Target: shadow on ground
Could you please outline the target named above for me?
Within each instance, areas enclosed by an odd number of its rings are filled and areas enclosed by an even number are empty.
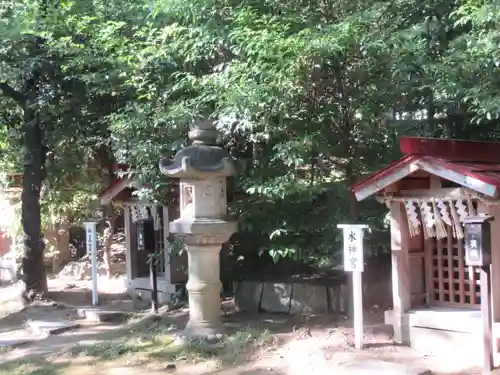
[[[262,328],[257,321],[249,325],[241,316],[229,318],[232,322],[227,336],[222,343],[211,345],[196,343],[181,347],[173,344],[175,335],[187,320],[187,311],[180,311],[162,316],[138,315],[126,324],[119,326],[114,326],[105,324],[83,327],[78,330],[47,338],[3,353],[0,357],[0,375],[36,374],[51,375],[76,374],[75,366],[91,366],[106,367],[134,366],[148,370],[148,375],[158,371],[165,373],[165,363],[175,363],[179,366],[210,361],[221,366],[242,364],[250,360],[254,351],[277,344],[277,340],[268,328]],[[267,323],[268,327],[278,326],[282,323]],[[152,363],[158,367],[150,372]]]
[[[309,370],[307,362],[317,354],[319,360],[329,362],[348,361],[363,357],[374,357],[396,362],[395,351],[400,361],[409,362],[417,360],[415,354],[393,345],[390,332],[378,332],[383,314],[379,312],[369,312],[365,314],[366,336],[372,336],[372,341],[362,353],[352,349],[352,325],[343,315],[295,316],[280,314],[248,314],[235,311],[228,302],[224,307],[225,314],[222,318],[228,333],[223,342],[215,345],[196,343],[181,347],[172,344],[175,336],[184,326],[188,318],[188,309],[182,309],[155,316],[143,313],[136,314],[124,324],[92,324],[55,336],[51,336],[26,346],[0,353],[0,375],[128,375],[150,375],[165,374],[167,365],[175,366],[177,374],[194,375],[292,375],[288,370],[288,363],[298,359]],[[54,318],[57,314],[71,319],[75,310],[61,304],[54,304],[53,306],[31,307],[0,320],[0,324],[24,321],[27,315],[40,314]],[[71,290],[61,292],[66,298],[57,298],[63,301],[84,301],[81,305],[86,305],[86,292]],[[261,359],[272,356],[280,362],[266,369]],[[119,301],[120,296],[115,297],[107,301]]]

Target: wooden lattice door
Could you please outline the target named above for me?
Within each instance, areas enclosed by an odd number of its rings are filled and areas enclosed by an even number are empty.
[[[451,229],[448,228],[449,233],[447,238],[439,240],[435,239],[430,239],[426,241],[426,278],[427,300],[430,305],[439,306],[472,307],[478,307],[480,304],[480,291],[479,270],[470,268],[465,265],[464,247],[463,240],[458,240],[452,236]]]

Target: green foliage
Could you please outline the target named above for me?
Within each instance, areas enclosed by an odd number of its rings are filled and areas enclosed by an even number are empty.
[[[33,63],[51,65],[51,74],[46,77],[39,104],[46,129],[44,143],[48,150],[46,187],[43,198],[47,218],[63,212],[84,213],[106,182],[110,159],[130,164],[132,177],[151,186],[138,192],[144,198],[162,200],[170,187],[159,174],[157,162],[187,144],[186,129],[199,117],[212,117],[221,133],[221,143],[229,146],[232,155],[246,162],[246,172],[234,181],[234,197],[230,211],[241,220],[241,228],[259,238],[258,250],[269,253],[274,260],[289,256],[325,264],[341,246],[337,222],[357,220],[370,223],[375,232],[385,230],[383,206],[370,203],[356,205],[346,187],[398,156],[396,136],[407,134],[444,137],[497,139],[500,108],[498,12],[493,2],[484,0],[395,1],[369,0],[354,3],[343,0],[285,0],[173,0],[141,1],[103,0],[22,2],[14,0],[1,2],[0,15],[0,82],[21,90],[23,72]],[[0,164],[6,173],[20,169],[22,110],[14,105],[16,100],[4,90],[0,100]],[[24,39],[28,32],[47,40],[37,57],[27,50]],[[381,248],[376,243],[371,249],[375,252]]]
[[[113,86],[124,83],[119,78],[119,72],[113,73],[115,66],[105,57],[105,50],[113,45],[112,35],[119,27],[119,22],[107,20],[109,12],[104,2],[94,2],[91,7],[92,11],[80,2],[64,1],[52,2],[41,0],[27,3],[20,1],[13,0],[1,3],[0,11],[0,83],[20,92],[24,89],[27,75],[38,66],[42,73],[36,106],[44,132],[43,144],[47,151],[45,185],[42,193],[43,217],[47,224],[59,216],[70,216],[77,220],[86,216],[99,191],[108,183],[107,170],[113,160],[106,160],[106,149],[110,149],[110,143],[107,116],[119,106],[122,98],[113,91]],[[22,171],[22,158],[23,146],[21,126],[23,108],[4,89],[0,99],[1,126],[0,135],[3,148],[1,164],[4,174]],[[29,35],[43,39],[43,44],[36,54],[29,50]]]
[[[345,8],[345,19],[334,22],[339,16],[313,12],[305,16],[297,2],[285,6],[276,2],[183,2],[158,2],[150,18],[134,30],[135,55],[122,64],[128,87],[134,87],[137,98],[112,115],[111,131],[116,149],[127,149],[124,160],[134,165],[136,175],[158,187],[161,182],[154,162],[163,155],[170,154],[186,144],[186,129],[195,118],[208,115],[216,121],[225,143],[230,143],[233,156],[253,159],[244,177],[238,181],[237,190],[246,192],[247,197],[235,201],[231,210],[243,221],[243,228],[269,238],[268,244],[262,247],[276,259],[289,256],[313,258],[318,254],[327,256],[338,246],[336,224],[347,217],[350,209],[346,186],[362,174],[377,167],[387,155],[382,151],[393,144],[391,130],[386,127],[383,115],[391,106],[390,96],[380,96],[381,82],[390,78],[387,48],[380,50],[381,40],[372,29],[373,15],[360,15],[351,7]]]

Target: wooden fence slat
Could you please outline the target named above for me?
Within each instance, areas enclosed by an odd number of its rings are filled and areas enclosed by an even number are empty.
[[[464,255],[465,257],[463,246],[463,240],[458,239],[460,240],[457,240],[458,246],[458,259],[459,291],[459,299],[461,304],[465,304],[465,292],[464,288],[465,282],[465,274]]]
[[[425,271],[426,298],[426,303],[428,306],[432,304],[434,291],[432,286],[433,284],[432,277],[433,279],[433,245],[433,240],[429,239],[427,240],[425,239],[423,240],[424,244],[425,257],[424,259],[425,263],[424,267]]]
[[[451,229],[449,226],[447,229],[448,236],[447,234],[447,252],[448,268],[447,266],[448,272],[448,286],[449,302],[455,302],[455,286],[454,282],[453,259],[452,257],[454,252],[453,243],[453,239]]]
[[[437,246],[438,266],[437,264],[438,270],[438,278],[439,296],[438,300],[441,302],[445,302],[444,299],[444,285],[443,264],[443,240],[437,240]]]

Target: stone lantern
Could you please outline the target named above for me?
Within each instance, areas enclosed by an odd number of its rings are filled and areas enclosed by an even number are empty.
[[[188,256],[188,279],[187,288],[189,296],[189,320],[183,332],[183,338],[215,339],[220,337],[225,331],[220,319],[220,293],[221,289],[220,274],[220,252],[222,244],[228,241],[232,234],[237,231],[237,222],[227,219],[226,178],[236,174],[236,164],[226,150],[216,146],[217,133],[211,121],[203,120],[195,123],[189,132],[189,138],[193,141],[191,145],[179,151],[172,160],[164,159],[160,160],[160,169],[163,174],[175,178],[180,178],[180,218],[170,223],[169,228],[171,232],[182,240],[185,245]]]

